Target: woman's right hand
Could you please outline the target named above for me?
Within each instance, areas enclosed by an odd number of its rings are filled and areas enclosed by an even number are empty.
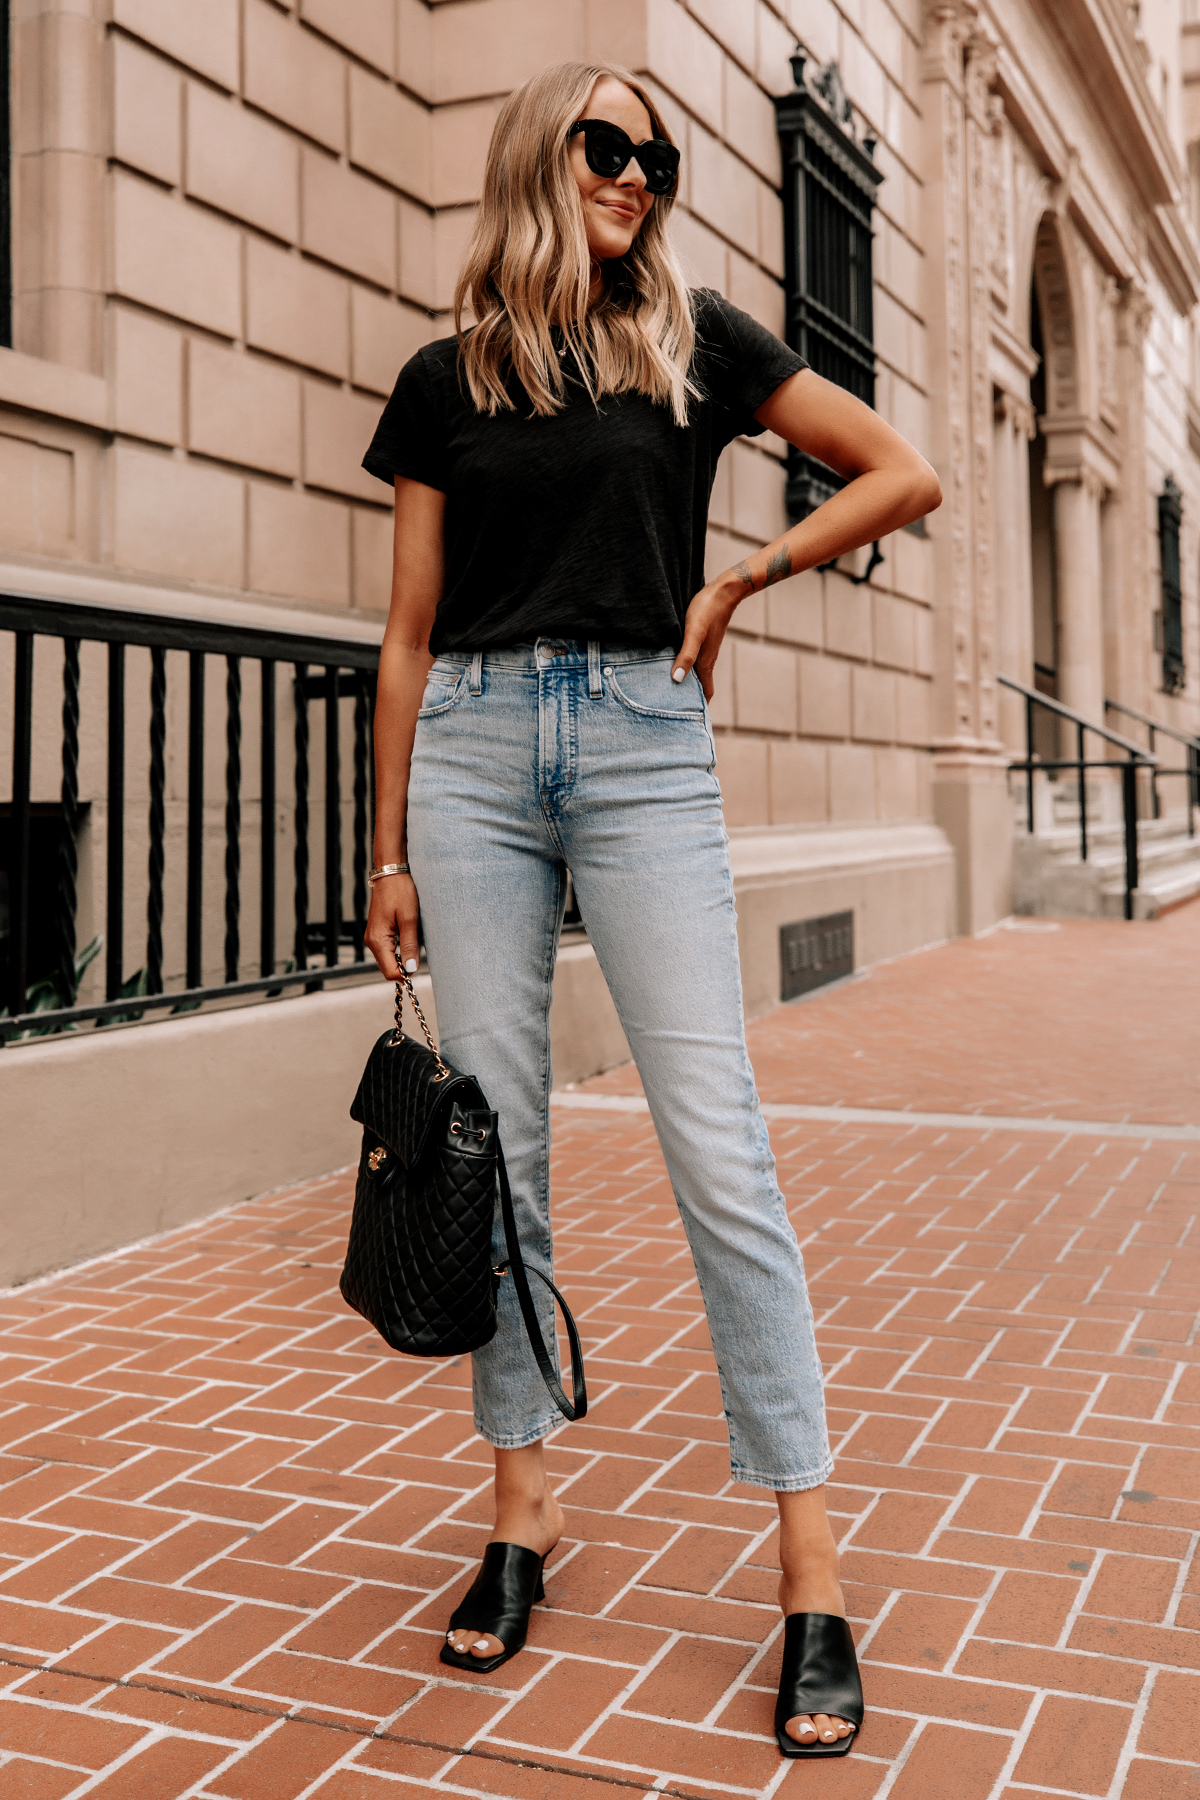
[[[414,881],[410,875],[398,874],[384,877],[373,883],[364,941],[388,981],[399,981],[401,973],[397,957],[411,975],[417,971],[419,956],[418,927],[419,902]]]

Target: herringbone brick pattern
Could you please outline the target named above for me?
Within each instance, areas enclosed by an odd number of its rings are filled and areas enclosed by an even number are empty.
[[[730,1484],[720,1402],[694,1277],[646,1114],[556,1107],[555,1206],[559,1269],[585,1331],[594,1411],[555,1436],[549,1455],[569,1517],[524,1654],[490,1677],[458,1676],[435,1660],[447,1618],[487,1538],[489,1459],[470,1424],[468,1368],[392,1356],[336,1295],[351,1189],[345,1174],[270,1196],[47,1284],[0,1296],[0,1793],[7,1799],[387,1800],[415,1792],[586,1800],[663,1792],[704,1797],[812,1793],[840,1800],[1042,1800],[1049,1795],[1196,1800],[1200,1669],[1200,1362],[1195,1344],[1200,1143],[1014,1129],[772,1120],[772,1139],[810,1273],[838,1463],[830,1490],[870,1711],[859,1745],[837,1764],[781,1763],[770,1730],[779,1649],[771,1496]],[[751,1036],[774,1100],[807,1101],[812,1034],[846,1034],[855,1011],[879,1056],[865,992],[896,1008],[914,963],[764,1020]],[[910,1022],[892,1036],[894,1094],[941,1053]],[[999,954],[979,946],[1000,995],[1032,941],[1013,937]],[[1019,1086],[1023,1045],[994,1045],[990,1074]],[[957,980],[963,948],[922,958],[924,981]],[[1153,926],[1125,928],[1167,956],[1187,939]],[[1064,929],[1072,954],[1093,935],[1089,979],[1104,978],[1094,927]],[[1195,1069],[1200,1010],[1178,1026]],[[1046,1016],[1069,991],[1042,974]],[[1086,1070],[1071,1090],[1087,1117]]]

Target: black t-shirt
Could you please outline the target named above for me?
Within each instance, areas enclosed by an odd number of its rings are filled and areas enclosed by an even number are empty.
[[[516,380],[509,385],[517,410],[492,416],[477,411],[460,376],[454,337],[422,347],[403,367],[362,465],[388,484],[401,475],[445,492],[445,583],[430,639],[431,652],[487,650],[550,636],[652,648],[681,645],[686,606],[703,581],[707,513],[719,455],[734,437],[761,433],[752,413],[782,382],[808,365],[776,337],[712,290],[695,290],[696,347],[690,376],[703,397],[690,403],[688,426],[677,426],[670,408],[634,391],[592,401],[568,358],[565,403],[557,414],[539,418]]]

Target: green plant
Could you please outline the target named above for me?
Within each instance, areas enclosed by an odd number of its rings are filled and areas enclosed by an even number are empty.
[[[66,1008],[75,1004],[84,973],[100,952],[104,943],[103,935],[97,935],[75,958],[72,984],[69,993],[64,993],[60,975],[48,976],[36,982],[26,989],[25,1013],[47,1012]],[[74,1025],[48,1025],[43,1028],[32,1028],[24,1032],[13,1034],[13,1041],[20,1038],[51,1035],[60,1030],[74,1030]],[[9,1009],[0,1009],[0,1017],[10,1017]]]

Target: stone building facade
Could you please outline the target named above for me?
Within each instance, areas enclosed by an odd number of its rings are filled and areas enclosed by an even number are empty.
[[[849,909],[859,965],[996,923],[1013,909],[1014,789],[1006,765],[1024,753],[1023,704],[997,681],[1009,674],[1101,722],[1112,699],[1190,732],[1200,727],[1200,417],[1195,310],[1200,281],[1200,15],[1190,0],[951,0],[243,0],[11,0],[12,348],[0,348],[0,573],[3,589],[197,619],[233,619],[377,640],[389,588],[391,503],[359,460],[401,362],[444,332],[494,119],[504,93],[545,62],[596,57],[625,63],[647,81],[684,152],[673,234],[690,275],[785,334],[787,264],[775,98],[793,88],[790,54],[804,46],[807,83],[836,63],[846,131],[870,147],[880,178],[873,217],[875,404],[939,468],[946,502],[927,522],[827,569],[800,575],[742,604],[719,666],[713,717],[734,858],[748,1004],[755,1011],[780,997],[780,925]],[[736,442],[723,459],[710,514],[713,571],[785,529],[786,446],[767,436]],[[1184,677],[1164,692],[1158,506],[1168,475],[1181,493]],[[576,1012],[560,1034],[566,1072],[581,1072],[612,1055],[601,990],[575,970]],[[35,799],[57,794],[57,723],[35,730]],[[213,761],[210,893],[219,912],[220,770]],[[81,768],[103,818],[102,745],[84,734]],[[46,660],[34,669],[41,718],[53,719],[60,675]],[[84,701],[103,714],[103,672],[84,660]],[[167,805],[183,806],[183,753],[169,758]],[[257,805],[254,768],[245,768],[244,817]],[[10,681],[11,641],[0,633],[0,681]],[[128,966],[137,966],[137,925],[126,921]],[[1185,786],[1165,783],[1164,806],[1179,810]],[[131,764],[131,818],[146,798]],[[609,1050],[574,1052],[599,1032]]]

